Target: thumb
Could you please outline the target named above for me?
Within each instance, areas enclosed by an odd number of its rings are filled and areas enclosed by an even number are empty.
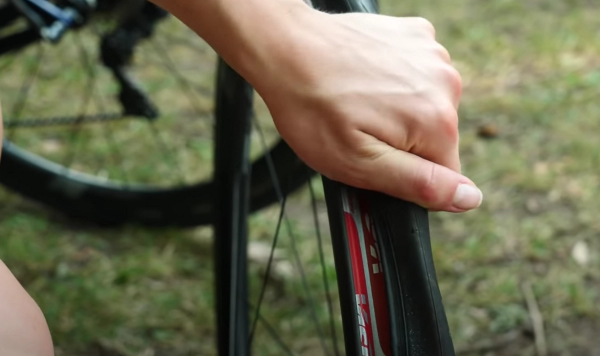
[[[431,210],[454,212],[463,212],[477,208],[482,203],[483,194],[470,179],[446,167],[427,160],[408,152],[392,149],[388,146],[385,152],[370,160],[365,166],[368,171],[374,173],[369,176],[369,189],[377,190],[392,196],[415,203]]]

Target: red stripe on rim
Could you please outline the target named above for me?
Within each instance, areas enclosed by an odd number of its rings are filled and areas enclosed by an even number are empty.
[[[376,229],[368,215],[369,209],[367,202],[360,198],[358,203],[356,197],[344,190],[342,196],[345,220],[352,266],[356,307],[359,324],[359,332],[361,347],[361,356],[380,356],[391,355],[390,328],[384,275],[381,266],[380,256],[376,242]]]

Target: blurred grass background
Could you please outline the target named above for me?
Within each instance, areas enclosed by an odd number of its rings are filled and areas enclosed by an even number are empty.
[[[600,104],[597,99],[600,88],[600,2],[580,0],[524,1],[512,0],[382,1],[382,11],[389,15],[426,17],[436,25],[438,40],[448,48],[464,79],[464,97],[461,107],[461,152],[464,170],[484,190],[485,202],[478,211],[460,215],[432,213],[432,230],[438,274],[455,342],[460,355],[536,355],[531,315],[525,296],[529,285],[544,322],[548,355],[600,355],[600,203]],[[211,254],[211,231],[207,228],[180,230],[151,230],[133,226],[117,229],[103,229],[68,219],[0,188],[0,256],[44,310],[54,337],[57,356],[94,355],[214,355],[213,276]],[[288,236],[283,234],[276,276],[271,283],[265,317],[282,333],[298,354],[320,355],[319,341],[309,317],[298,271],[292,271]],[[163,116],[164,136],[185,166],[211,160],[211,134],[203,134],[209,126],[190,119],[183,124],[179,119],[187,108]],[[288,213],[294,225],[311,285],[320,287],[313,293],[324,321],[326,308],[306,190],[293,196]],[[66,90],[85,80],[85,66],[67,68],[54,64],[35,90],[46,99],[29,114],[50,115],[78,108],[56,86]],[[182,31],[185,41],[163,41],[188,78],[198,84],[198,110],[210,112],[213,55],[185,52],[194,34]],[[133,138],[143,127],[136,121],[114,124],[117,140],[129,150],[124,153],[127,169],[138,173],[143,181],[168,175],[169,165],[160,166]],[[73,167],[100,176],[120,176],[94,167],[110,167],[111,150],[99,128],[90,128]],[[169,75],[155,79],[156,72],[143,66],[158,55],[142,48],[136,59],[138,77],[170,107],[192,106],[184,96],[174,94],[178,83]],[[278,208],[274,207],[252,217],[252,275],[258,279],[264,266],[263,250],[273,234]],[[58,161],[73,144],[66,133],[19,131],[19,144]],[[0,85],[5,114],[15,85],[10,79]],[[269,349],[262,354],[282,354],[263,329],[259,341]],[[196,179],[209,175],[211,170],[198,164],[185,178]],[[116,91],[107,72],[101,90],[107,98]],[[49,52],[50,63],[58,63],[68,52]],[[331,255],[326,264],[328,279],[335,279]],[[93,54],[97,45],[82,34],[86,48]]]

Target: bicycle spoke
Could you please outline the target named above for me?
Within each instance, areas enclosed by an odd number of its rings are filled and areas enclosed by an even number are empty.
[[[183,94],[187,97],[194,112],[197,118],[205,117],[202,110],[196,105],[196,100],[193,87],[181,74],[176,67],[165,48],[152,38],[149,42],[152,44],[152,47],[160,59],[162,64],[175,78]],[[184,177],[181,167],[178,165],[177,169],[180,177]],[[159,140],[160,144],[164,150],[167,146],[163,140]],[[156,131],[154,128],[155,136],[157,136]]]
[[[319,220],[317,210],[317,204],[313,185],[310,176],[308,183],[312,206],[314,223],[318,242],[319,258],[321,267],[327,302],[329,314],[330,330],[332,335],[335,355],[340,356],[335,329],[333,314],[333,306],[326,271],[323,247],[322,244],[322,237],[319,224]]]
[[[119,163],[119,169],[122,181],[126,186],[130,185],[130,180],[128,174],[126,170],[123,166],[123,156],[121,152],[118,147],[117,141],[115,137],[114,132],[110,126],[104,124],[103,129],[105,137],[111,149],[116,156]]]
[[[177,155],[173,154],[166,141],[161,135],[158,128],[156,126],[155,121],[149,121],[149,125],[156,144],[166,164],[174,168],[175,173],[174,174],[178,180],[181,185],[185,185],[185,176],[178,159]],[[170,156],[174,156],[174,160],[169,160]]]
[[[206,55],[209,51],[209,45],[203,46],[199,45],[196,41],[189,40],[192,38],[197,39],[195,33],[190,37],[189,35],[185,36],[176,35],[168,32],[163,32],[161,35],[167,40],[169,44],[178,45],[182,45],[187,48],[191,48],[198,52],[198,54],[202,55]]]
[[[310,292],[307,279],[306,274],[301,261],[297,246],[296,236],[293,234],[293,230],[289,221],[285,216],[285,221],[289,236],[295,261],[300,272],[301,277],[301,281],[305,290],[307,300],[310,306],[311,316],[315,324],[319,338],[326,355],[329,355],[328,349],[327,349],[323,331],[316,314],[316,309],[314,301]]]
[[[167,64],[164,58],[159,58],[154,54],[157,49],[155,48],[149,49],[143,46],[135,50],[140,52],[136,57],[136,69],[145,69],[157,66],[164,68],[170,72],[177,69],[177,74],[182,81],[186,82],[184,90],[191,92],[202,97],[211,97],[215,94],[213,85],[208,86],[203,83],[198,83],[188,79],[183,79],[186,77],[180,72],[181,66],[175,66],[171,59],[172,66]],[[206,109],[201,109],[196,106],[197,100],[193,100],[194,111],[198,111],[201,113],[205,113]],[[164,44],[160,43],[156,45],[164,49]],[[194,95],[186,95],[187,98]],[[160,41],[155,38],[156,43]],[[205,53],[200,53],[201,55],[205,55]],[[181,86],[181,82],[177,83]]]
[[[252,121],[255,128],[259,135],[260,142],[265,153],[265,157],[270,176],[274,185],[274,188],[279,201],[282,202],[284,198],[276,172],[274,163],[270,154],[270,151],[267,144],[265,134],[257,120],[255,115],[253,115]]]
[[[5,70],[13,65],[17,57],[17,56],[14,55],[10,57],[5,63],[0,66],[0,72]]]
[[[293,355],[292,351],[290,350],[284,342],[279,336],[273,327],[268,323],[266,319],[259,314],[261,313],[257,313],[257,320],[261,322],[269,334],[272,338],[282,349],[287,355]],[[252,306],[249,307],[252,308]]]
[[[112,151],[116,154],[119,165],[119,169],[124,183],[128,185],[129,181],[127,173],[123,166],[123,156],[116,143],[113,131],[109,125],[103,125],[103,130],[107,141]],[[96,71],[94,65],[91,63],[89,54],[82,42],[78,33],[76,33],[76,37],[79,48],[83,57],[86,68],[86,70],[91,77],[96,77]],[[101,113],[105,113],[105,103],[102,96],[101,91],[95,87],[91,88],[92,92],[95,90],[97,95],[94,96],[94,100]],[[94,86],[97,84],[94,80]]]
[[[276,248],[280,233],[281,224],[283,220],[282,218],[285,213],[286,198],[283,199],[280,205],[280,210],[279,217],[270,251],[266,271],[263,280],[259,296],[255,313],[254,317],[251,324],[251,329],[249,337],[248,348],[250,349],[252,345],[254,334],[256,328],[257,322],[260,316],[260,311],[266,288],[273,264],[274,254]]]
[[[164,67],[171,72],[177,81],[180,88],[183,93],[188,99],[192,108],[199,117],[201,118],[203,110],[197,107],[196,103],[197,99],[195,96],[193,87],[183,76],[177,69],[177,66],[173,62],[167,51],[163,46],[153,39],[150,41],[154,50],[158,55]]]
[[[44,56],[44,48],[41,44],[37,44],[37,57],[34,64],[30,69],[30,71],[21,84],[20,90],[20,94],[19,98],[15,103],[12,108],[10,116],[10,120],[16,122],[20,120],[22,112],[28,99],[30,92],[30,90],[38,75],[41,63]],[[7,136],[8,140],[14,140],[14,137],[16,130],[11,130]]]
[[[79,140],[82,125],[81,125],[85,118],[91,101],[93,97],[96,79],[95,73],[92,71],[88,76],[88,80],[83,90],[83,99],[81,103],[78,118],[70,131],[68,141],[68,146],[74,148],[65,157],[63,161],[63,165],[66,169],[70,169],[74,162],[78,152]],[[84,69],[88,68],[86,53],[78,34],[73,36],[78,47],[78,52],[80,60]]]
[[[307,300],[310,307],[310,314],[317,329],[319,340],[326,355],[329,355],[323,331],[316,314],[315,304],[309,289],[306,274],[304,270],[303,265],[298,252],[295,235],[292,228],[291,223],[283,209],[279,219],[284,221],[290,240],[295,262],[300,273],[301,278],[301,282],[305,291]],[[270,175],[277,195],[280,203],[284,201],[283,191],[282,191],[270,153],[268,149],[264,133],[255,116],[253,118],[254,125],[259,133],[260,140],[264,150]],[[276,247],[273,245],[272,250]]]

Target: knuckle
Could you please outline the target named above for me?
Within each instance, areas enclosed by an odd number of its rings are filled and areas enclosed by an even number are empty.
[[[451,56],[448,50],[442,45],[436,42],[436,43],[433,48],[435,53],[436,53],[445,61],[449,63],[451,62]]]
[[[450,81],[453,87],[456,91],[460,93],[462,89],[462,77],[458,70],[454,67],[452,66],[448,66],[448,78]]]
[[[447,101],[447,99],[440,99],[440,100],[429,105],[429,109],[425,112],[424,116],[427,120],[431,120],[433,122],[433,126],[440,136],[437,137],[443,137],[445,142],[457,143],[459,135],[458,128],[458,114],[451,102]]]
[[[437,121],[437,125],[447,138],[451,138],[451,141],[457,141],[458,137],[458,114],[456,110],[451,103],[447,103],[444,105],[440,105],[438,109]]]
[[[447,80],[453,83],[454,84],[459,84],[462,80],[461,76],[457,69],[451,65],[449,64],[444,63],[443,65],[440,65],[438,69],[441,75]]]
[[[434,25],[428,20],[422,17],[417,17],[415,18],[421,28],[428,33],[431,34],[435,35],[436,30],[435,29]]]
[[[456,125],[458,119],[457,112],[453,105],[449,101],[446,97],[442,98],[438,98],[437,100],[433,100],[429,102],[428,109],[426,109],[423,116],[429,120],[433,120],[437,123],[445,124],[452,124]]]
[[[449,64],[445,64],[438,67],[438,74],[443,80],[450,89],[453,94],[460,98],[462,91],[462,78],[460,74],[456,68]]]
[[[447,115],[441,120],[440,124],[440,128],[443,133],[449,141],[453,144],[457,144],[459,139],[458,120],[458,116],[454,110],[453,115]]]

